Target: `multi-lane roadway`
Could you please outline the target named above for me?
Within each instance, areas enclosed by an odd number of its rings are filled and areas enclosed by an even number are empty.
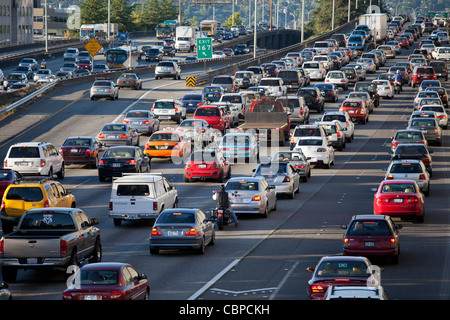
[[[120,261],[130,263],[148,276],[151,287],[150,300],[303,300],[307,299],[306,286],[311,274],[305,270],[307,266],[314,266],[322,256],[342,254],[341,239],[344,231],[339,226],[348,223],[353,214],[372,213],[373,189],[385,177],[382,169],[388,166],[390,158],[389,138],[399,129],[403,129],[412,110],[412,100],[418,89],[404,86],[404,91],[392,100],[383,100],[366,125],[356,125],[355,140],[342,151],[336,151],[335,165],[328,169],[314,168],[310,179],[301,185],[300,193],[293,199],[279,199],[277,210],[270,213],[268,219],[240,216],[240,227],[232,226],[216,232],[216,245],[207,248],[205,255],[196,255],[189,252],[176,252],[150,256],[148,242],[151,225],[142,223],[125,223],[116,228],[107,214],[111,188],[111,182],[99,183],[96,170],[74,165],[66,167],[66,176],[62,182],[76,197],[77,205],[90,216],[99,218],[103,248],[103,261]],[[182,80],[154,80],[154,74],[140,74],[144,81],[142,90],[120,90],[120,98],[115,101],[103,100],[91,101],[88,94],[91,83],[80,83],[53,90],[34,103],[1,122],[0,143],[0,158],[3,158],[11,144],[24,141],[49,141],[58,146],[69,136],[96,136],[104,123],[121,120],[125,109],[151,109],[152,102],[159,98],[180,98],[187,92],[201,92],[201,87],[185,87],[185,76],[202,71],[203,67],[183,73]],[[433,174],[430,196],[426,198],[426,215],[424,223],[402,222],[401,237],[401,254],[397,265],[388,264],[381,260],[372,262],[385,268],[381,275],[382,284],[393,300],[429,300],[450,299],[449,242],[450,220],[449,215],[450,183],[448,147],[450,143],[449,133],[445,130],[442,147],[433,146]],[[183,164],[176,165],[166,160],[152,160],[152,171],[164,173],[177,188],[179,196],[179,207],[199,207],[208,213],[215,203],[211,196],[219,183],[205,181],[187,184],[183,182]],[[20,270],[15,283],[9,284],[15,300],[59,300],[66,285],[60,273]],[[367,80],[372,79],[398,61],[405,60],[409,53],[418,46],[417,41],[413,47],[390,60],[374,75],[368,75]],[[250,176],[257,163],[234,164],[232,176]],[[337,110],[350,89],[339,93],[339,103],[326,103],[325,111]],[[311,122],[319,118],[319,114],[311,113]],[[139,144],[143,147],[147,138],[142,136]],[[174,123],[166,122],[161,125],[175,127]],[[49,60],[50,69],[58,63]]]

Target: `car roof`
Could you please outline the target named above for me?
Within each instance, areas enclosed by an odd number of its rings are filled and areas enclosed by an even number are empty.
[[[148,182],[154,182],[162,179],[163,178],[162,174],[156,173],[146,173],[132,174],[128,174],[124,173],[123,176],[113,180],[113,184],[135,182],[143,183]]]

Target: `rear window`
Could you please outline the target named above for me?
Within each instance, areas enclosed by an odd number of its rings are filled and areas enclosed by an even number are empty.
[[[359,221],[356,220],[352,222],[348,229],[347,235],[352,235],[375,236],[382,236],[391,235],[391,231],[386,221],[369,220]]]
[[[284,108],[288,108],[292,113],[294,110],[294,108],[296,108],[300,107],[300,103],[298,99],[279,99],[275,100],[281,102]]]
[[[156,109],[175,109],[174,102],[170,101],[156,101],[153,106]]]
[[[6,199],[9,200],[20,200],[30,202],[37,202],[42,201],[44,196],[41,188],[37,187],[10,187],[6,195]]]
[[[33,230],[34,229],[76,229],[72,218],[69,214],[61,213],[57,213],[50,211],[44,211],[39,213],[27,214],[22,221],[21,225],[21,229]]]
[[[321,136],[321,132],[319,128],[297,128],[294,132],[294,136],[296,137],[307,136]]]
[[[434,74],[434,69],[432,68],[418,68],[417,71],[417,73],[430,74]]]
[[[321,146],[322,144],[322,140],[310,139],[300,139],[297,144],[297,145],[302,146]]]
[[[176,142],[180,141],[179,138],[180,137],[176,134],[168,133],[155,133],[150,137],[149,141],[169,141]]]
[[[183,100],[192,100],[201,101],[202,99],[202,95],[200,94],[188,94],[183,97]]]
[[[410,146],[404,145],[400,145],[396,148],[395,153],[398,154],[410,154],[408,155],[415,154],[422,154],[424,155],[428,153],[426,147],[424,146],[420,146],[414,145]],[[422,139],[422,138],[419,133],[414,134],[416,135],[411,135],[411,137],[406,137],[403,139]],[[398,138],[396,139],[400,139],[402,138]]]
[[[360,108],[361,106],[361,102],[353,101],[355,102],[351,101],[353,102],[343,102],[342,106],[344,107],[353,108]]]
[[[213,116],[220,116],[220,113],[218,108],[198,108],[195,112],[195,116],[206,116],[204,117]]]
[[[323,47],[327,48],[328,47],[328,43],[324,43],[318,42],[320,43],[316,43],[315,42],[314,47],[318,47],[323,48]]]
[[[116,124],[108,124],[110,125],[105,125],[102,130],[103,131],[117,131],[122,132],[126,131],[127,128],[126,125]]]
[[[188,213],[182,212],[184,213],[178,212],[163,212],[158,218],[157,222],[160,223],[167,223],[180,224],[178,223],[184,224],[182,223],[190,224],[195,223],[195,213]]]
[[[91,144],[91,139],[75,138],[73,139],[66,139],[63,144],[63,146],[90,146]]]
[[[311,68],[318,69],[320,65],[318,64],[320,63],[306,63],[302,66],[305,68]]]
[[[330,261],[326,262],[322,262],[318,267],[315,276],[320,277],[327,277],[340,276],[345,275],[345,277],[368,277],[371,275],[365,264],[361,262],[357,261]]]
[[[271,79],[263,79],[261,80],[259,85],[262,86],[279,86],[280,84],[279,80]]]
[[[221,102],[224,102],[239,103],[237,104],[242,103],[242,96],[238,95],[225,95],[221,97]]]
[[[281,71],[278,73],[278,77],[283,78],[281,79],[293,80],[297,81],[299,77],[296,71]]]
[[[384,184],[381,190],[382,193],[415,193],[416,191],[414,184],[408,183],[391,183],[387,184]]]
[[[279,105],[275,103],[271,103],[267,102],[268,103],[258,103],[253,106],[253,111],[256,112],[279,112]]]
[[[151,195],[150,193],[150,189],[148,184],[135,184],[123,185],[121,184],[117,186],[117,195],[120,196],[153,196],[153,191]]]
[[[398,164],[393,164],[390,170],[390,173],[406,173],[404,174],[411,173],[422,173],[422,169],[420,165],[415,163],[400,163]]]
[[[259,186],[258,182],[240,181],[231,181],[233,182],[228,182],[226,185],[226,189],[227,191],[232,190],[253,191],[257,191],[259,190]]]
[[[131,158],[135,156],[135,152],[134,148],[110,148],[105,152],[103,156],[106,158]]]
[[[40,157],[39,148],[37,147],[31,147],[21,146],[19,147],[12,147],[9,154],[8,158],[38,158]]]
[[[132,111],[127,113],[126,118],[145,118],[149,117],[149,113],[147,112],[136,111]]]
[[[213,79],[212,83],[215,84],[231,84],[233,83],[233,79],[229,77],[217,77]]]
[[[337,115],[324,115],[322,120],[325,121],[329,122],[335,120],[337,120],[345,123],[346,121],[346,117],[344,115],[340,115],[336,114]]]
[[[80,270],[80,276],[75,278],[75,282],[79,279],[79,285],[89,285],[93,284],[98,285],[110,285],[118,283],[118,272],[113,270]]]

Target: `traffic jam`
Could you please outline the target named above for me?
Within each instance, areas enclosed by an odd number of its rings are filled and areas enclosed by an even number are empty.
[[[339,156],[385,103],[404,99],[406,86],[415,91],[415,97],[408,106],[404,128],[395,131],[387,148],[391,160],[378,187],[373,189],[373,214],[356,215],[342,227],[342,252],[320,258],[315,266],[308,267],[311,277],[305,287],[310,300],[355,299],[389,300],[389,294],[381,284],[380,268],[372,260],[378,257],[391,264],[401,263],[400,244],[401,220],[421,224],[427,224],[426,207],[427,199],[433,190],[433,151],[428,148],[444,146],[443,133],[448,127],[448,98],[446,88],[450,55],[450,40],[446,29],[432,24],[426,16],[382,16],[386,19],[386,38],[378,41],[378,30],[362,22],[349,33],[333,34],[330,39],[315,42],[312,46],[268,63],[252,66],[232,74],[216,76],[197,93],[188,92],[180,99],[160,96],[149,109],[129,109],[119,121],[105,123],[96,136],[67,136],[61,145],[35,141],[16,143],[9,146],[0,174],[2,236],[0,240],[0,261],[3,281],[0,298],[11,299],[14,295],[7,286],[17,281],[20,270],[49,268],[63,273],[68,285],[59,297],[64,300],[105,300],[152,299],[150,278],[128,262],[104,262],[98,218],[88,217],[75,197],[64,184],[65,174],[73,163],[98,172],[98,181],[112,187],[107,216],[115,227],[136,223],[149,223],[148,248],[150,255],[163,255],[167,251],[187,251],[202,255],[222,239],[218,231],[239,230],[241,217],[250,216],[268,218],[282,201],[295,201],[302,188],[319,170],[332,168],[339,160]],[[169,173],[153,172],[155,159],[166,159],[172,166],[184,166],[183,183],[193,188],[204,181],[215,182],[215,192],[204,196],[213,199],[216,206],[211,212],[179,205],[185,195],[177,190]],[[127,70],[116,80],[99,77],[91,86],[89,100],[119,99],[120,90],[142,90],[142,76]],[[182,74],[177,63],[169,60],[158,63],[154,79],[168,77],[179,80]],[[254,169],[247,175],[235,174],[235,168],[242,164],[255,164]]]

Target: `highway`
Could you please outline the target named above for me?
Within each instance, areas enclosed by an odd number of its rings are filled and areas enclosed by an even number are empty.
[[[396,130],[404,128],[408,117],[412,110],[412,100],[418,89],[404,86],[404,91],[392,100],[383,99],[366,125],[356,125],[355,140],[342,151],[336,151],[335,165],[328,169],[314,168],[310,179],[301,185],[300,193],[292,200],[279,198],[277,210],[270,213],[268,218],[240,216],[240,227],[232,226],[216,232],[216,245],[207,247],[205,255],[198,255],[187,252],[173,252],[150,256],[148,243],[151,224],[127,222],[116,228],[107,216],[111,182],[100,183],[95,169],[72,165],[66,168],[66,176],[62,182],[76,197],[77,205],[91,217],[99,218],[102,237],[103,261],[119,261],[131,263],[140,272],[148,275],[151,288],[150,300],[307,300],[307,282],[311,276],[305,267],[315,265],[322,256],[342,254],[341,240],[344,231],[339,227],[349,222],[353,214],[372,213],[373,188],[378,186],[390,161],[389,138]],[[121,89],[118,101],[103,100],[91,101],[88,94],[91,83],[80,83],[53,90],[34,103],[1,122],[0,143],[0,158],[3,158],[12,143],[28,141],[49,141],[59,147],[66,137],[79,135],[96,136],[104,123],[120,121],[125,109],[148,109],[157,98],[180,98],[187,92],[201,92],[201,87],[185,88],[185,77],[203,71],[203,67],[182,73],[182,80],[154,80],[154,74],[141,75],[144,80],[143,89],[138,91]],[[450,222],[448,211],[450,206],[449,137],[448,129],[444,133],[443,146],[433,146],[433,175],[430,196],[426,198],[426,214],[424,224],[402,222],[401,237],[401,253],[398,265],[391,265],[382,260],[372,262],[384,268],[381,282],[393,300],[448,300],[450,296],[449,240]],[[179,207],[198,207],[207,212],[213,207],[212,191],[218,189],[219,183],[205,181],[188,184],[183,182],[183,165],[177,165],[165,160],[152,160],[152,172],[163,172],[177,188],[180,200]],[[61,274],[48,271],[20,270],[15,283],[9,283],[15,300],[59,300],[66,285]],[[373,79],[396,62],[405,59],[412,50],[418,46],[418,40],[413,47],[390,60],[374,75],[368,75],[367,80]],[[234,164],[232,176],[250,176],[257,163]],[[325,111],[337,110],[343,99],[351,90],[339,91],[339,103],[326,103]],[[49,61],[50,68],[56,68],[60,61]],[[311,122],[319,118],[319,114],[311,113]],[[143,147],[147,138],[142,136],[139,144]],[[446,88],[450,90],[449,83],[444,81]],[[177,126],[168,122],[164,126]]]

